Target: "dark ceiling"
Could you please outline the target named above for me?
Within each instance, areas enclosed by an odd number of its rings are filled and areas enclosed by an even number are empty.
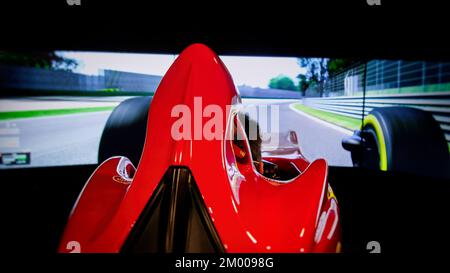
[[[2,9],[7,16],[2,16],[0,20],[1,40],[0,47],[9,50],[41,50],[46,49],[120,51],[166,53],[178,53],[190,43],[201,42],[208,45],[220,54],[235,55],[317,56],[367,58],[426,59],[450,60],[450,44],[448,37],[446,8],[443,4],[435,5],[433,0],[417,4],[411,1],[383,1],[381,6],[368,6],[365,0],[323,1],[309,1],[299,0],[292,3],[280,1],[265,2],[235,1],[201,3],[197,1],[182,2],[123,1],[81,0],[82,6],[68,6],[64,0],[50,2],[34,1],[27,5],[23,2],[2,4]]]

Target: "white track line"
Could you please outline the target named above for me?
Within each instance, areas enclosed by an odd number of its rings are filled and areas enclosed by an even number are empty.
[[[295,108],[294,105],[297,103],[293,103],[289,105],[289,107],[290,109],[299,114],[309,118],[315,121],[316,122],[320,123],[323,125],[333,129],[341,132],[348,135],[353,135],[353,131],[349,130],[331,123],[327,122],[323,120],[308,114],[300,110]]]

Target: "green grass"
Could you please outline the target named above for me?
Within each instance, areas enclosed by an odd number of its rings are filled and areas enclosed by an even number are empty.
[[[18,119],[23,118],[30,118],[47,116],[64,115],[82,113],[93,112],[104,111],[108,111],[113,110],[116,106],[107,106],[103,107],[93,107],[77,108],[59,109],[37,110],[18,111],[4,112],[0,112],[0,120]]]
[[[361,120],[341,115],[320,110],[305,106],[299,103],[295,103],[293,107],[319,119],[326,121],[347,129],[352,130],[360,130],[361,124]],[[446,143],[448,144],[449,151],[450,153],[450,143]]]
[[[359,130],[361,126],[361,120],[359,119],[349,117],[337,114],[311,108],[298,103],[296,103],[295,105],[294,103],[294,108],[306,113],[310,115],[325,121],[339,126],[350,130]]]
[[[99,90],[95,91],[85,91],[73,90],[69,91],[55,90],[34,90],[12,89],[0,90],[0,97],[12,97],[35,96],[70,96],[93,97],[97,97],[120,96],[153,96],[155,92],[130,91],[122,91],[110,88],[110,89]]]

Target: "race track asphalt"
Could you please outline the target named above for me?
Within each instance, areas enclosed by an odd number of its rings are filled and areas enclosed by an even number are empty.
[[[279,122],[278,129],[275,129],[275,135],[286,136],[289,131],[295,131],[297,135],[299,145],[302,153],[308,160],[312,161],[319,158],[325,158],[329,165],[338,166],[352,166],[350,153],[342,148],[341,142],[343,138],[352,134],[352,132],[313,117],[305,113],[291,109],[292,101],[284,102],[278,102],[274,101],[269,103],[270,107],[276,106],[279,110]],[[272,131],[271,126],[264,126],[265,122],[260,122],[261,131],[270,133]],[[266,105],[268,103],[260,102],[253,103],[258,107]],[[270,120],[271,109],[268,109],[268,120]],[[253,115],[251,115],[255,119],[259,119]],[[282,139],[277,142],[281,143]]]
[[[12,120],[8,122],[4,121],[0,122],[0,127],[15,127],[19,129],[18,139],[20,147],[16,148],[2,148],[2,152],[31,152],[31,162],[30,167],[46,166],[69,165],[90,164],[97,163],[97,154],[99,142],[103,128],[111,111],[66,115]]]
[[[0,152],[31,152],[31,162],[30,167],[45,166],[91,164],[97,163],[97,154],[99,142],[103,128],[111,111],[87,113],[13,120],[0,122],[0,128],[18,128],[19,135],[7,137],[18,137],[19,147],[12,148],[0,147]],[[279,132],[284,133],[290,130],[296,131],[302,153],[310,160],[321,158],[327,159],[329,165],[342,166],[351,166],[350,153],[344,150],[341,145],[341,139],[350,133],[318,120],[307,115],[295,112],[288,106],[294,101],[282,100],[243,99],[243,103],[247,105],[279,105],[280,115]]]

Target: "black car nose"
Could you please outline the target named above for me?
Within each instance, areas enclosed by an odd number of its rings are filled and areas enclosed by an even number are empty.
[[[212,222],[202,198],[199,190],[189,169],[184,167],[171,167],[167,171],[146,206],[122,248],[122,252],[153,253],[203,253],[224,252],[223,246]]]

